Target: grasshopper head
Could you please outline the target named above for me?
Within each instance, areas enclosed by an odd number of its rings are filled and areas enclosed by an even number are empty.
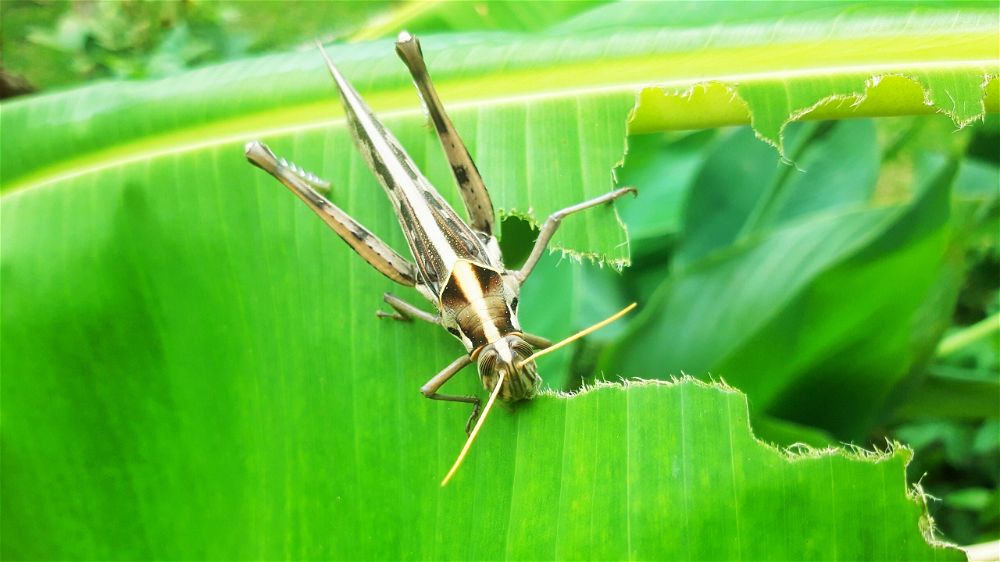
[[[532,347],[517,335],[510,334],[484,346],[478,357],[478,369],[481,380],[485,388],[490,391],[494,389],[501,371],[506,373],[499,397],[507,401],[514,401],[531,398],[535,395],[541,382],[534,361],[524,361],[533,354]]]

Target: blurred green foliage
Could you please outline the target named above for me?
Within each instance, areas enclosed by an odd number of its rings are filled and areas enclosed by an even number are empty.
[[[376,0],[361,2],[282,2],[274,0],[121,0],[109,1],[69,0],[6,0],[0,4],[3,68],[8,73],[22,77],[37,89],[46,90],[92,80],[157,78],[174,74],[189,68],[257,53],[309,44],[315,39],[330,40],[341,38],[376,15],[386,12],[399,2]]]
[[[632,237],[633,265],[620,274],[591,265],[545,270],[545,285],[575,295],[570,331],[593,323],[625,303],[635,301],[654,308],[594,336],[550,372],[572,364],[561,385],[568,391],[605,373],[638,372],[719,376],[750,394],[756,434],[784,446],[797,442],[818,446],[848,441],[867,447],[893,438],[916,448],[909,473],[934,499],[928,508],[947,537],[966,545],[1000,537],[997,503],[1000,466],[997,417],[1000,412],[1000,259],[1000,170],[997,116],[959,131],[943,117],[791,124],[788,131],[791,161],[782,163],[772,148],[755,140],[749,128],[633,136],[618,183],[641,186],[643,199],[618,205]],[[939,193],[924,206],[929,221],[910,211],[876,237],[861,235],[869,249],[839,258],[846,266],[825,265],[811,282],[827,289],[790,301],[786,323],[751,329],[762,305],[776,302],[766,293],[786,286],[808,260],[825,259],[831,249],[812,249],[797,262],[792,255],[804,243],[801,225],[851,219],[850,211],[881,213],[917,203],[928,189]],[[739,248],[748,229],[739,225],[753,214],[786,220],[799,232],[766,252],[748,254]],[[750,343],[725,365],[706,364],[700,372],[691,353],[719,349],[726,329]],[[753,282],[724,268],[714,281],[704,273],[735,259],[742,260],[745,276],[766,269],[760,290],[741,301],[730,298]],[[690,291],[661,308],[656,305],[691,273],[697,274]],[[875,257],[858,283],[846,283],[844,268],[857,268],[865,252]],[[756,238],[785,235],[770,218]],[[892,257],[909,246],[922,249],[907,262]],[[816,345],[816,363],[795,363]],[[937,351],[942,337],[958,346],[946,353]],[[696,247],[705,264],[692,263]],[[927,247],[928,236],[937,236],[938,244]],[[835,281],[823,280],[832,266]],[[820,242],[837,232],[827,229]],[[723,359],[711,353],[706,361]],[[885,386],[889,374],[897,381]]]
[[[122,79],[159,78],[205,64],[281,49],[311,46],[313,41],[362,40],[394,35],[402,27],[423,33],[459,29],[505,30],[538,30],[601,4],[604,0],[556,0],[534,3],[471,1],[441,2],[406,2],[390,0],[288,2],[279,0],[5,0],[0,3],[0,67],[8,74],[25,79],[34,89],[45,90],[103,78]]]
[[[633,319],[624,334],[607,342],[592,341],[576,355],[587,374],[606,343],[635,369],[720,377],[751,394],[757,434],[779,443],[822,444],[824,430],[828,444],[844,440],[867,446],[894,438],[915,447],[916,456],[908,471],[935,499],[929,509],[948,537],[966,545],[1000,537],[997,496],[1000,455],[997,415],[1000,410],[1000,331],[998,326],[1000,202],[996,115],[985,122],[956,133],[947,118],[915,118],[791,125],[788,138],[799,147],[791,162],[781,163],[770,147],[754,142],[749,130],[662,134],[630,139],[630,152],[620,176],[622,183],[645,186],[642,203],[623,204],[622,214],[633,235],[635,264],[613,280],[615,302],[637,301],[654,307],[693,271],[699,274],[691,293]],[[949,160],[955,168],[934,187],[947,195],[926,209],[948,212],[927,223],[911,213],[870,242],[875,269],[858,284],[847,283],[841,272],[827,289],[790,302],[788,327],[749,330],[757,311],[736,322],[738,335],[751,343],[727,365],[706,364],[704,371],[692,371],[690,350],[719,349],[721,335],[745,308],[773,301],[758,294],[740,302],[721,295],[746,290],[749,282],[723,270],[718,289],[704,273],[734,259],[746,260],[745,273],[768,270],[765,285],[785,286],[798,266],[790,253],[805,241],[798,235],[774,250],[747,257],[738,250],[737,219],[723,216],[734,205],[744,205],[740,216],[748,216],[764,200],[792,202],[805,210],[793,217],[770,201],[770,216],[784,216],[800,225],[837,219],[838,209],[870,206],[874,213],[919,200],[920,184],[946,168]],[[707,253],[705,266],[690,265],[692,244],[707,246],[701,233],[711,229],[733,233]],[[908,265],[892,257],[906,240],[926,249],[927,236],[936,231],[948,233]],[[818,338],[824,324],[841,325],[856,312],[874,311],[827,341]],[[607,286],[612,273],[584,267],[582,285]],[[897,382],[879,393],[864,389],[894,370]],[[723,191],[738,182],[742,186],[771,186],[754,194],[750,188],[739,191],[745,202]],[[820,362],[796,365],[815,344]],[[945,354],[936,351],[942,336],[959,346]],[[665,349],[650,342],[658,337],[686,343]],[[706,317],[716,319],[715,327],[692,339]],[[616,372],[616,363],[605,360],[598,372]],[[777,252],[786,273],[769,263]],[[680,209],[680,214],[654,212],[662,208]],[[600,315],[601,311],[580,320],[582,326]],[[847,257],[846,264],[859,264],[857,255]],[[700,299],[703,289],[713,295]],[[805,315],[809,324],[795,321]]]
[[[1000,422],[992,408],[1000,380],[1000,332],[990,329],[945,354],[937,352],[939,339],[960,335],[978,323],[1000,322],[1000,198],[1000,121],[994,116],[958,133],[943,117],[792,125],[787,132],[789,162],[781,162],[773,148],[756,140],[749,128],[633,136],[619,182],[642,187],[642,201],[620,206],[633,238],[633,266],[621,274],[586,264],[571,270],[548,258],[533,286],[560,287],[575,298],[561,317],[563,330],[584,326],[633,299],[650,308],[641,316],[597,334],[573,354],[548,365],[550,385],[571,390],[594,380],[592,373],[659,369],[665,377],[697,364],[696,376],[721,376],[750,392],[757,433],[782,444],[846,440],[867,446],[888,438],[903,441],[917,450],[909,472],[936,500],[929,505],[937,524],[952,541],[971,543],[1000,538]],[[357,3],[204,1],[162,2],[88,2],[8,0],[1,3],[3,70],[44,91],[104,78],[157,78],[207,63],[355,35],[362,29],[375,37],[405,21],[415,30],[499,28],[485,3],[462,3],[401,15],[415,8],[388,2]],[[850,255],[833,257],[802,283],[806,293],[791,291],[768,325],[745,329],[759,315],[760,293],[729,301],[716,296],[743,281],[731,275],[767,271],[758,281],[762,289],[780,289],[802,271],[802,263],[774,269],[773,258],[792,252],[810,232],[789,227],[843,220],[846,228],[863,228],[848,222],[895,212],[899,221],[872,220],[869,244]],[[504,224],[506,254],[523,255],[532,235],[525,222],[510,218]],[[587,9],[587,3],[561,3],[558,10],[522,20],[521,27],[538,28]],[[724,330],[734,332],[733,355],[678,359],[675,355],[717,349]],[[816,348],[808,364],[792,364],[782,350],[812,342]],[[644,337],[670,338],[672,333],[696,343],[670,350],[643,342]],[[829,411],[822,406],[831,395],[852,394],[856,409]],[[719,321],[714,328],[691,334],[685,319],[709,315]],[[833,229],[814,233],[817,245],[838,234]],[[823,324],[799,325],[806,309]],[[817,249],[801,259],[823,257]],[[709,285],[720,293],[703,296]]]

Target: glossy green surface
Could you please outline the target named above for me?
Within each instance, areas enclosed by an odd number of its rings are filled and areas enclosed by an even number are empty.
[[[603,388],[572,399],[546,396],[510,411],[498,409],[453,485],[443,490],[437,484],[461,446],[466,407],[423,400],[416,389],[462,351],[456,341],[433,327],[376,320],[382,291],[393,289],[415,301],[365,264],[289,193],[243,160],[242,143],[254,137],[334,182],[333,200],[399,249],[403,241],[387,201],[350,143],[318,56],[310,52],[240,61],[157,82],[106,84],[5,104],[3,114],[2,280],[3,558],[235,559],[282,558],[396,559],[963,559],[958,551],[930,547],[920,533],[921,504],[908,496],[903,469],[907,453],[860,459],[837,451],[791,459],[750,438],[744,398],[728,390],[694,383]],[[499,208],[540,218],[558,208],[611,189],[613,167],[624,156],[626,121],[640,83],[697,82],[742,67],[741,48],[783,53],[827,23],[847,41],[858,39],[863,22],[876,33],[904,20],[972,38],[951,54],[961,59],[944,76],[977,77],[989,12],[959,17],[906,7],[832,17],[828,9],[784,19],[751,6],[722,28],[706,24],[715,13],[622,13],[635,29],[626,35],[607,32],[615,18],[579,19],[539,36],[474,34],[424,38],[429,64]],[[330,53],[447,198],[457,201],[444,160],[388,41],[330,48]],[[607,207],[567,220],[556,244],[616,261],[628,259],[627,236]],[[847,243],[903,214],[926,210],[924,224],[934,224],[938,183],[931,182],[911,207],[849,214],[846,229],[808,232],[819,244],[834,233]],[[561,295],[541,291],[521,302],[527,327]],[[470,369],[448,386],[455,393],[481,392]],[[665,33],[655,27],[669,14],[692,33]],[[783,122],[796,108],[780,101],[767,120]],[[833,80],[813,93],[837,95],[848,82]],[[630,378],[658,376],[645,368],[619,371]],[[782,69],[780,79],[795,85],[799,75]],[[932,235],[913,252],[936,249]],[[787,220],[781,211],[760,220]],[[970,104],[976,95],[955,87]]]

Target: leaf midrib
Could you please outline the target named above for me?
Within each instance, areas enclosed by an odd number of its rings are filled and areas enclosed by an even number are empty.
[[[860,63],[868,49],[858,47],[857,40],[829,41],[797,45],[821,53],[831,53],[830,61],[812,61],[798,68],[773,69],[774,57],[764,57],[776,49],[796,51],[796,45],[758,45],[709,51],[717,59],[737,56],[748,63],[738,72],[713,73],[704,67],[702,53],[668,53],[562,64],[556,67],[536,68],[444,79],[436,85],[451,112],[540,100],[600,94],[629,93],[637,95],[643,87],[682,88],[704,83],[749,84],[756,82],[825,79],[833,75],[854,75],[915,74],[938,71],[1000,69],[1000,59],[992,52],[995,35],[977,32],[935,37],[949,40],[949,49],[930,49],[926,45],[938,43],[923,35],[917,49],[910,42],[878,37],[877,43],[887,43],[892,49],[879,51],[879,58],[893,62]],[[139,161],[217,146],[288,134],[322,127],[343,126],[342,110],[331,88],[329,99],[310,101],[205,124],[184,127],[159,135],[143,137],[37,169],[4,184],[0,197],[57,183],[86,174]],[[360,92],[382,118],[403,118],[422,114],[410,84],[375,92]],[[671,128],[669,118],[657,121],[664,131]],[[919,58],[939,53],[944,57],[930,61]],[[750,61],[765,61],[755,70]],[[684,119],[684,128],[690,127],[690,119]],[[317,120],[316,115],[336,116]],[[838,42],[849,48],[836,49]],[[965,49],[953,50],[961,44]]]

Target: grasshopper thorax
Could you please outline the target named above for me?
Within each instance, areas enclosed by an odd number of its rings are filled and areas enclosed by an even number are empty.
[[[534,361],[526,361],[533,353],[532,347],[517,334],[509,334],[484,346],[478,353],[478,372],[484,388],[491,391],[495,388],[501,372],[505,374],[499,397],[506,401],[515,401],[532,398],[536,393],[541,382]]]
[[[465,345],[472,358],[478,361],[479,374],[484,387],[491,392],[495,388],[501,372],[506,373],[499,398],[511,401],[531,398],[536,392],[541,381],[533,361],[527,361],[534,349],[523,339],[517,318],[517,285],[509,279],[505,279],[499,270],[481,264],[459,259],[454,264],[439,297],[442,324]]]

